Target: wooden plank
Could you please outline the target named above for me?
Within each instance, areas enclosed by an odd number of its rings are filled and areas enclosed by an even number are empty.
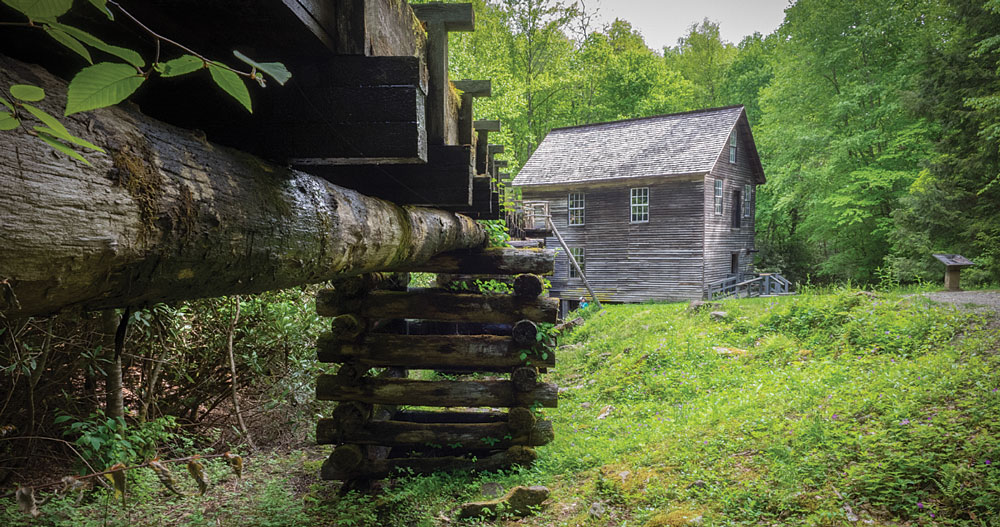
[[[495,160],[494,163],[496,167],[500,168],[504,168],[508,167],[508,161],[506,160]],[[505,174],[501,173],[501,177]],[[507,175],[509,176],[509,172]]]
[[[559,302],[550,298],[521,298],[509,295],[455,294],[433,290],[421,290],[405,292],[377,291],[361,299],[350,301],[345,301],[329,290],[321,290],[317,295],[316,305],[317,313],[322,316],[335,316],[351,313],[370,318],[399,318],[462,322],[513,323],[525,319],[537,322],[556,323]]]
[[[488,147],[488,155],[493,155],[501,153],[504,153],[504,145],[496,144],[489,144]]]
[[[516,446],[487,457],[470,458],[462,457],[405,458],[370,461],[363,461],[351,470],[341,470],[330,460],[326,460],[321,469],[321,478],[325,480],[343,480],[351,478],[359,478],[382,479],[396,473],[409,474],[429,474],[441,471],[495,471],[516,465],[529,466],[538,458],[533,448]]]
[[[470,368],[481,371],[507,371],[526,364],[519,356],[524,347],[516,344],[511,337],[484,335],[467,336],[463,335],[407,335],[373,334],[356,343],[345,342],[328,333],[320,336],[318,342],[317,361],[325,363],[354,362],[366,367],[380,367],[395,366],[413,369],[433,369]],[[554,367],[556,355],[550,351],[545,359],[532,354],[529,359],[531,365],[538,367]]]
[[[421,21],[429,23],[442,23],[448,31],[458,31],[470,32],[475,30],[475,17],[472,3],[447,4],[440,2],[414,4],[410,6],[415,14]]]
[[[480,80],[469,80],[456,80],[452,82],[456,89],[462,92],[473,97],[491,97],[492,93],[492,84],[490,79]]]
[[[366,377],[353,382],[336,375],[323,374],[317,378],[316,399],[324,401],[350,401],[371,404],[427,406],[444,407],[526,407],[539,406],[553,409],[557,404],[557,386],[549,383],[539,383],[535,389],[530,391],[518,391],[511,381],[500,380],[484,381],[426,381],[410,379],[386,379]]]
[[[405,268],[395,269],[401,271],[465,274],[517,274],[528,273],[546,275],[554,273],[555,257],[553,250],[535,250],[500,248],[485,248],[487,249],[455,251],[440,254],[423,263],[409,265]]]
[[[458,126],[458,143],[472,145],[473,139],[474,98],[491,96],[491,80],[459,80],[453,82],[454,87],[461,92],[461,101],[457,126]]]
[[[370,166],[301,166],[301,168],[338,185],[356,190],[370,196],[381,198],[400,204],[442,207],[468,207],[472,200],[473,159],[471,146],[428,146],[428,162],[424,164],[401,164]]]
[[[316,440],[318,444],[330,444],[347,443],[361,445],[409,446],[420,446],[428,444],[449,445],[461,445],[454,447],[462,450],[472,448],[488,448],[505,449],[516,445],[527,446],[544,446],[554,439],[552,421],[538,420],[528,431],[515,431],[506,422],[488,423],[417,423],[397,420],[373,421],[360,429],[345,429],[338,427],[337,420],[328,418],[319,420],[316,431]]]

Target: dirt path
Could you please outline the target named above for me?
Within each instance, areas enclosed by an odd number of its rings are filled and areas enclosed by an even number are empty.
[[[991,311],[1000,313],[1000,290],[990,290],[986,291],[945,291],[926,293],[922,295],[931,300],[937,302],[954,304],[960,308],[976,311]]]

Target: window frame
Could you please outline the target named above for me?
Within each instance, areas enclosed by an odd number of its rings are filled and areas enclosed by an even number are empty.
[[[575,260],[583,273],[584,275],[586,272],[586,247],[570,247],[567,261],[568,267],[568,276],[570,279],[582,277],[581,275],[576,273],[576,269],[568,258]]]
[[[743,218],[752,218],[751,210],[753,203],[752,195],[753,189],[753,185],[749,184],[744,184],[743,209]]]
[[[581,192],[570,192],[567,196],[567,226],[582,226],[586,224],[585,218],[586,214],[585,210],[586,206],[586,202],[585,193]],[[574,211],[579,211],[579,223],[574,223]],[[574,196],[579,196],[579,207],[574,206]]]
[[[738,141],[738,137],[737,130],[738,129],[734,128],[731,133],[729,140],[729,148],[730,158],[729,162],[732,164],[737,164]]]
[[[649,223],[650,211],[649,187],[635,187],[630,189],[630,224],[634,224]],[[644,201],[637,201],[637,199],[642,200]]]
[[[714,212],[716,216],[723,216],[724,207],[723,180],[720,178],[715,178],[714,183]]]

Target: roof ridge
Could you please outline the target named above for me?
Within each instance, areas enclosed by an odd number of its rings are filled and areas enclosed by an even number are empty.
[[[550,129],[550,133],[554,131],[567,130],[592,127],[637,121],[657,119],[699,113],[707,113],[739,108],[746,108],[741,104],[727,106],[692,110],[681,112],[651,116],[640,117],[593,123],[560,127]]]

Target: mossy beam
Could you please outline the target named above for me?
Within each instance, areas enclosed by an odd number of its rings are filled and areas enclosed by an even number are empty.
[[[102,147],[109,153],[84,152],[90,167],[57,153],[21,130],[1,133],[0,163],[0,319],[49,314],[68,308],[97,309],[264,291],[329,280],[343,276],[401,267],[422,262],[444,251],[481,247],[487,241],[484,231],[472,219],[436,209],[400,206],[343,188],[306,173],[274,165],[253,156],[207,142],[205,137],[158,122],[125,105],[63,118],[69,131]],[[53,114],[61,114],[60,102],[65,100],[66,83],[40,68],[0,56],[0,86],[24,83],[42,86],[48,95],[38,105]]]

